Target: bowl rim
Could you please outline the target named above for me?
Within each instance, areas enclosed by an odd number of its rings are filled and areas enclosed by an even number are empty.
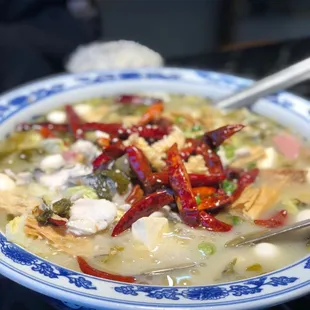
[[[286,301],[309,292],[309,288],[307,289],[310,279],[292,287],[287,284],[283,284],[286,288],[276,293],[265,294],[254,297],[231,301],[215,302],[215,298],[206,301],[200,300],[200,304],[194,303],[184,303],[180,304],[178,300],[174,300],[178,303],[159,303],[123,300],[114,298],[99,298],[104,304],[98,304],[95,298],[83,293],[84,297],[77,296],[77,292],[70,290],[64,295],[65,290],[63,286],[57,288],[49,281],[41,281],[36,277],[31,276],[31,272],[22,272],[17,270],[13,265],[3,260],[3,248],[10,248],[12,253],[9,253],[14,263],[14,258],[22,253],[27,258],[31,257],[47,264],[58,270],[69,270],[47,261],[46,261],[15,245],[9,244],[1,232],[0,239],[0,249],[2,253],[0,263],[0,272],[12,280],[44,294],[58,299],[60,298],[69,302],[75,301],[87,306],[103,306],[109,304],[110,307],[118,309],[116,304],[121,303],[129,308],[134,307],[152,307],[152,306],[178,309],[208,307],[219,307],[232,305],[231,309],[249,309],[253,307],[257,307],[257,301],[259,301],[259,305],[271,305]],[[5,93],[0,96],[0,107],[2,102],[10,100],[6,107],[16,103],[16,98],[21,98],[23,93],[29,93],[41,88],[43,85],[55,83],[62,79],[67,80],[79,79],[84,77],[109,74],[114,75],[133,73],[137,73],[146,78],[143,74],[151,73],[155,73],[159,74],[157,78],[160,78],[160,74],[171,74],[175,75],[198,74],[200,78],[206,78],[206,75],[214,75],[215,79],[230,79],[231,83],[240,88],[250,85],[253,81],[251,80],[211,71],[196,69],[170,68],[152,68],[121,70],[104,70],[94,71],[76,74],[61,74],[31,82],[23,85]],[[266,276],[260,276],[238,281],[201,286],[196,286],[190,287],[192,290],[210,288],[226,287],[257,280],[264,278]],[[304,269],[310,269],[310,255],[295,263],[283,268],[267,274],[268,279],[271,279],[273,275],[286,271],[298,266],[305,265]],[[74,275],[80,275],[87,279],[92,279],[98,282],[110,283],[112,285],[120,285],[127,287],[131,285],[118,282],[100,279],[75,272]],[[10,118],[24,108],[21,103],[21,108],[12,113],[6,118],[0,120],[1,123]],[[149,287],[170,288],[163,286],[151,286],[134,284],[133,287]],[[303,98],[293,95],[294,99],[305,101]],[[179,290],[184,290],[184,287],[173,287]],[[44,98],[38,98],[38,102],[46,99]],[[288,93],[282,91],[279,95]],[[310,118],[306,118],[307,123]],[[35,283],[41,283],[39,286]]]

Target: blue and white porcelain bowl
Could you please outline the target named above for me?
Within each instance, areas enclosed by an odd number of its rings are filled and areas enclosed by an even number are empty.
[[[55,304],[62,309],[66,307],[74,309],[174,309],[233,309],[237,310],[262,308],[290,300],[310,292],[310,256],[280,270],[256,278],[223,284],[192,287],[165,287],[128,284],[100,279],[63,268],[42,259],[7,241],[4,235],[0,233],[0,272],[5,276],[33,290],[53,298]],[[14,90],[0,97],[0,133],[2,137],[15,128],[16,124],[35,115],[41,114],[57,106],[91,97],[139,91],[160,91],[201,95],[216,99],[227,95],[251,84],[250,80],[208,71],[167,68],[94,72],[76,75],[63,75],[36,82]],[[310,105],[308,101],[289,93],[283,92],[255,103],[252,107],[254,111],[291,128],[306,138],[310,136]]]

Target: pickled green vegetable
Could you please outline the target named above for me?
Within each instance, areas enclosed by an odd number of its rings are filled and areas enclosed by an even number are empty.
[[[106,199],[111,201],[113,196],[114,188],[110,182],[108,182],[108,178],[99,171],[95,173],[84,177],[83,180],[84,184],[94,189],[98,197],[102,199]]]
[[[302,207],[303,208],[304,208],[308,206],[307,204],[303,202],[296,198],[292,199],[289,199],[282,201],[281,210],[284,207],[285,210],[289,213],[293,215],[296,215]]]
[[[38,158],[38,157],[43,155],[44,153],[44,151],[40,149],[28,149],[21,151],[19,154],[19,158],[28,162],[33,162],[39,159]]]
[[[60,217],[64,217],[69,218],[70,214],[70,209],[72,205],[72,203],[69,199],[65,198],[63,198],[58,201],[52,204],[52,206],[54,213],[60,216]]]
[[[214,254],[216,252],[216,248],[214,244],[209,242],[202,242],[198,245],[198,249],[204,256],[208,256]]]
[[[130,165],[128,159],[127,155],[126,154],[116,159],[113,165],[113,170],[119,170],[125,174],[126,175],[130,177],[132,173]]]
[[[228,275],[233,274],[235,273],[235,269],[234,268],[237,262],[237,258],[234,258],[232,261],[227,264],[222,272],[222,275]]]
[[[139,105],[125,104],[121,104],[117,109],[118,114],[121,115],[126,115],[124,116],[133,115],[140,116],[145,113],[148,107],[149,106],[143,105]]]
[[[36,220],[37,220],[39,224],[44,226],[48,224],[49,217],[50,218],[51,218],[53,214],[53,211],[51,209],[47,208],[48,209],[45,209],[42,213],[37,216],[36,215]]]
[[[121,195],[125,193],[128,189],[128,187],[130,183],[130,179],[124,175],[121,171],[117,170],[104,170],[100,172],[103,175],[111,179],[117,184],[116,188],[118,193]]]
[[[38,132],[34,131],[28,131],[26,132],[15,132],[10,135],[7,139],[1,141],[0,144],[0,158],[3,158],[15,152],[20,151],[32,149],[39,148],[39,144],[43,139],[41,135]]]
[[[262,266],[260,266],[262,265],[257,263],[252,265],[251,265],[246,268],[246,271],[253,272],[257,272],[261,273],[263,270]]]

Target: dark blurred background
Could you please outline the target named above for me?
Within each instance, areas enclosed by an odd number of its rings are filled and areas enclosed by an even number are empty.
[[[30,80],[64,71],[64,64],[68,56],[77,46],[96,40],[117,40],[121,39],[134,40],[159,52],[165,57],[168,65],[175,65],[207,68],[236,73],[255,78],[263,76],[296,61],[308,56],[310,48],[310,0],[66,0],[0,0],[0,92]]]

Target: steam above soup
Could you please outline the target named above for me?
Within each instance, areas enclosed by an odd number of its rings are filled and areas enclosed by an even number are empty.
[[[0,201],[1,225],[9,240],[44,258],[69,268],[99,277],[118,281],[166,285],[202,285],[248,278],[278,269],[309,254],[308,232],[300,232],[265,243],[237,248],[226,248],[225,243],[241,234],[274,228],[310,218],[310,180],[308,171],[310,166],[310,150],[306,143],[278,125],[247,110],[224,113],[209,105],[206,99],[197,97],[161,94],[145,95],[124,95],[111,98],[97,98],[64,107],[17,126],[16,131],[0,143]],[[175,268],[168,272],[155,273],[166,268]]]

